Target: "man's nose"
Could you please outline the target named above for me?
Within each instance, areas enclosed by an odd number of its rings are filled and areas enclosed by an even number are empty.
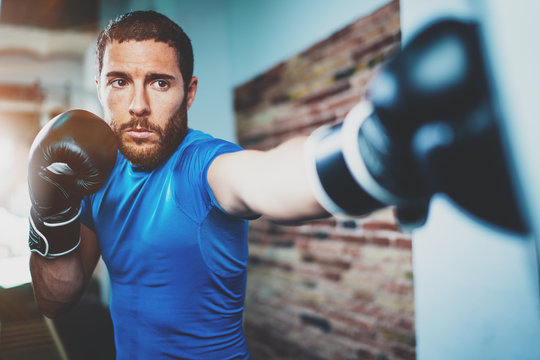
[[[148,99],[146,92],[143,88],[135,88],[131,103],[130,102],[129,111],[130,115],[137,116],[144,116],[150,114],[150,107]]]

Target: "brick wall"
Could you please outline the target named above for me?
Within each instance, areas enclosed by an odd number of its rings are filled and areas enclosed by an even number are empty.
[[[415,359],[413,284],[411,261],[411,237],[399,230],[393,210],[388,208],[363,217],[340,217],[292,226],[275,225],[263,218],[250,223],[250,264],[245,316],[245,329],[254,359]],[[307,134],[319,126],[342,121],[347,112],[362,98],[366,84],[379,68],[400,46],[399,2],[395,1],[358,20],[301,53],[281,63],[235,90],[235,106],[239,143],[246,148],[268,149],[295,135]]]

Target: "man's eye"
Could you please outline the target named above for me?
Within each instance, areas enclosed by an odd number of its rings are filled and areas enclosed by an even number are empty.
[[[111,82],[111,83],[113,87],[123,87],[127,85],[127,82],[125,80],[121,79],[118,79]]]
[[[168,88],[169,85],[167,81],[162,80],[158,80],[154,82],[154,84],[155,86],[160,89],[164,89]]]

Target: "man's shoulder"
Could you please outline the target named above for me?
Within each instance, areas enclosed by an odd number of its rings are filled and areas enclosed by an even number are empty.
[[[219,144],[220,143],[227,143],[234,144],[226,140],[215,137],[203,131],[190,128],[187,133],[185,138],[183,142],[188,146],[193,145],[203,145],[209,143]]]
[[[230,152],[242,150],[240,146],[232,142],[218,138],[199,130],[189,129],[189,130],[180,148],[182,152],[186,151],[189,153],[195,152],[201,155],[207,152]]]
[[[223,154],[235,152],[243,150],[240,146],[228,141],[214,137],[202,131],[190,129],[178,149],[168,162],[167,166],[172,166],[175,173],[193,174],[206,173],[206,171],[215,158]],[[187,168],[190,170],[186,172]]]

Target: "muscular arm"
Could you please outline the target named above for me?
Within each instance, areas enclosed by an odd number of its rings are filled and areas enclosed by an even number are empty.
[[[30,267],[35,298],[39,309],[46,316],[51,318],[61,314],[67,311],[79,301],[89,281],[101,254],[97,240],[96,234],[85,226],[81,224],[81,244],[76,250],[66,255],[53,259],[47,259],[33,252],[30,258]]]
[[[303,148],[307,137],[298,137],[285,142],[272,150],[266,151],[247,150],[219,156],[210,166],[208,174],[208,181],[218,203],[230,214],[247,218],[252,216],[263,215],[277,222],[292,222],[313,219],[328,216],[327,212],[319,205],[312,192],[308,181]]]

